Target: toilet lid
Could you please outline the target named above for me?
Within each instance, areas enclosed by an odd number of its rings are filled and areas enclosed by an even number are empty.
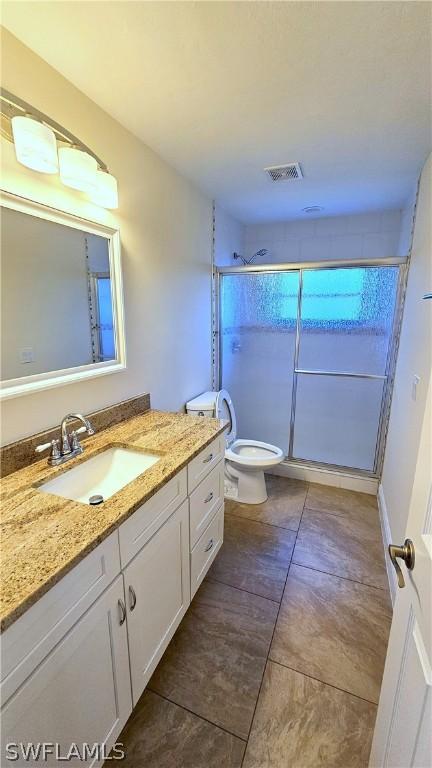
[[[236,417],[233,403],[229,394],[226,390],[220,390],[217,395],[215,407],[216,417],[220,419],[229,420],[230,426],[225,434],[226,445],[229,446],[233,443],[237,435]]]

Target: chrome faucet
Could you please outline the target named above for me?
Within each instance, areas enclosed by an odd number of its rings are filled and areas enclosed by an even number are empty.
[[[48,464],[52,466],[57,466],[78,455],[83,452],[83,448],[79,441],[78,435],[87,432],[88,435],[93,435],[95,431],[87,418],[82,415],[78,414],[67,414],[62,420],[60,430],[60,438],[56,439],[44,444],[38,445],[35,449],[35,453],[40,453],[46,450],[51,449],[50,455],[48,459]],[[68,422],[76,420],[80,421],[82,426],[68,434],[67,429]]]
[[[89,421],[82,414],[67,414],[62,420],[60,429],[61,433],[61,454],[64,456],[68,455],[79,447],[81,447],[80,453],[82,452],[82,448],[79,443],[77,435],[81,433],[86,432],[90,435],[94,434],[94,431]],[[77,430],[72,431],[70,438],[67,432],[67,425],[69,421],[73,421],[75,420],[80,421],[84,425]]]

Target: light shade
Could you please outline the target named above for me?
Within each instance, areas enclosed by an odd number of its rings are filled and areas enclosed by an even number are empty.
[[[59,149],[60,173],[61,181],[67,186],[90,194],[94,192],[96,187],[96,180],[97,162],[91,155],[81,150],[71,147],[64,147]]]
[[[56,138],[54,132],[47,126],[27,116],[16,116],[11,119],[15,151],[18,162],[31,169],[42,173],[53,174],[58,172],[58,162]]]
[[[92,201],[101,206],[110,209],[114,209],[118,208],[118,190],[116,178],[107,172],[98,170],[96,174],[96,187],[95,191],[91,196]]]

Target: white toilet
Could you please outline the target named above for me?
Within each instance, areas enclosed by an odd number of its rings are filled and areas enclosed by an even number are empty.
[[[267,500],[267,494],[264,470],[274,466],[281,462],[284,458],[282,450],[273,445],[259,441],[243,439],[236,439],[237,434],[235,410],[229,393],[225,389],[218,392],[212,391],[203,393],[186,404],[187,414],[214,417],[230,421],[230,427],[226,433],[225,470],[225,497],[233,499],[246,504],[260,504]]]

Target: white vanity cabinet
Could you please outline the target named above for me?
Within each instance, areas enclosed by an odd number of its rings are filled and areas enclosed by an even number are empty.
[[[221,435],[171,479],[94,550],[85,557],[2,635],[1,710],[2,749],[1,766],[10,764],[5,758],[6,744],[58,744],[59,756],[64,757],[73,744],[99,745],[108,754],[142,693],[223,541],[223,469],[224,439]],[[53,756],[47,760],[11,761],[11,765],[61,766],[66,762]],[[96,756],[84,762],[71,760],[72,764],[96,767],[104,762]]]
[[[188,501],[185,501],[149,541],[124,570],[126,601],[133,703],[136,704],[147,683],[190,603],[189,532]]]
[[[117,739],[132,710],[130,686],[127,630],[126,623],[119,624],[119,602],[124,600],[123,578],[121,574],[66,635],[18,689],[2,709],[2,765],[6,766],[5,752],[8,743],[27,744],[57,743],[62,756],[67,755],[73,743],[82,750],[83,743],[104,745],[107,752]],[[22,759],[9,764],[20,766],[39,765],[55,766],[63,764],[53,755],[45,763],[42,759],[26,761]],[[72,765],[100,766],[104,762],[95,757],[83,762],[72,760]]]

